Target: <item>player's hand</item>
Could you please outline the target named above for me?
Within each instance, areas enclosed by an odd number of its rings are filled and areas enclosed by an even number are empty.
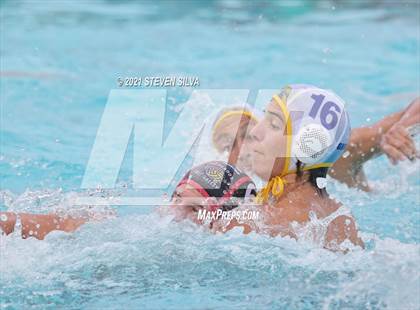
[[[406,159],[413,160],[416,156],[416,149],[413,141],[410,136],[408,130],[402,125],[397,123],[391,127],[382,137],[380,144],[382,150],[394,165],[401,161]]]

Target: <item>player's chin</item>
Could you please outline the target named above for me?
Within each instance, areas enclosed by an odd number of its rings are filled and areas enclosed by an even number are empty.
[[[267,162],[263,157],[259,157],[261,158],[253,158],[252,165],[253,172],[259,177],[264,180],[268,180],[270,178],[272,167],[268,167]]]

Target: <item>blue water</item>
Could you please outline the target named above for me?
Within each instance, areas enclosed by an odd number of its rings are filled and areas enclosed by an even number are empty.
[[[419,2],[413,1],[342,1],[296,1],[251,3],[234,1],[178,2],[83,1],[79,2],[1,1],[0,50],[1,153],[0,157],[1,209],[41,212],[72,209],[74,200],[80,193],[80,186],[110,89],[117,88],[117,77],[180,75],[198,76],[202,88],[240,88],[252,90],[278,88],[287,83],[306,83],[332,89],[347,101],[353,127],[370,124],[385,115],[404,108],[420,91]],[[117,208],[118,218],[100,223],[87,225],[73,234],[53,233],[44,241],[22,240],[17,236],[0,237],[0,302],[4,309],[87,308],[94,309],[137,308],[160,309],[177,308],[384,309],[420,309],[419,290],[420,189],[418,164],[405,163],[393,168],[384,157],[367,164],[366,169],[376,191],[368,196],[331,181],[328,186],[332,195],[352,208],[368,249],[344,255],[331,253],[304,242],[256,235],[243,236],[238,230],[224,236],[210,234],[186,223],[180,224],[169,223],[148,210],[127,207]],[[129,182],[129,164],[125,163],[119,179]],[[174,93],[175,104],[181,104],[186,95]]]

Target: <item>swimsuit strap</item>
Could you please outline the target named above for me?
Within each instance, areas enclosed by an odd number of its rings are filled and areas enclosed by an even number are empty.
[[[331,214],[323,218],[318,218],[313,210],[309,212],[310,221],[307,222],[299,226],[295,221],[295,225],[292,225],[293,230],[300,236],[298,237],[321,245],[325,244],[325,240],[329,225],[330,225],[333,220],[340,216],[352,216],[350,210],[343,206],[341,206]]]
[[[322,219],[321,218],[322,223],[328,227],[331,222],[335,219],[340,216],[347,216],[352,217],[351,210],[344,206],[340,206],[339,208],[329,215]]]

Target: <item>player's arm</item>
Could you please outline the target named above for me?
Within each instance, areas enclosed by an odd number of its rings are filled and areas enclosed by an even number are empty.
[[[418,156],[417,151],[410,135],[408,128],[416,124],[420,124],[420,96],[411,102],[411,103],[405,110],[401,118],[395,123],[392,126],[382,137],[380,144],[381,149],[387,156],[394,165],[399,161],[405,160],[407,158],[411,160]]]
[[[351,131],[349,143],[343,156],[335,162],[329,172],[330,176],[346,184],[351,187],[357,187],[364,190],[369,190],[363,168],[363,164],[369,160],[384,153],[390,158],[393,163],[406,158],[412,159],[416,153],[415,147],[406,129],[409,126],[420,122],[419,118],[420,108],[420,101],[418,97],[407,108],[400,112],[392,114],[384,118],[375,124],[371,126],[356,128]]]
[[[20,219],[21,225],[21,232],[22,238],[34,237],[41,240],[50,232],[56,230],[68,232],[74,231],[83,224],[87,222],[87,218],[77,217],[72,217],[68,216],[64,217],[54,214],[34,214],[22,213],[4,212],[0,212],[0,227],[6,235],[12,233],[15,229],[16,222]]]

